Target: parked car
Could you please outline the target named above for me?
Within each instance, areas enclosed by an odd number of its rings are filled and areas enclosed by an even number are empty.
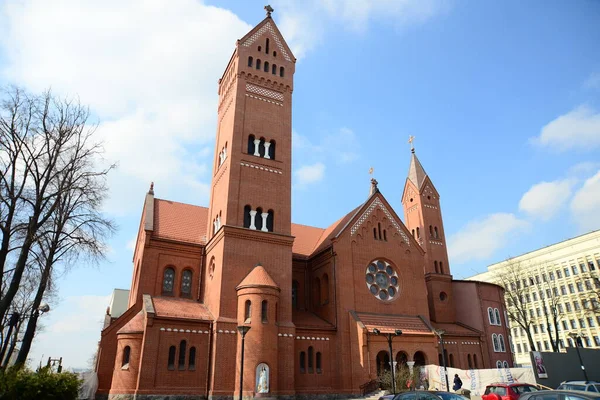
[[[420,390],[416,391],[409,391],[400,393],[395,395],[391,394],[379,397],[379,400],[466,400],[467,398],[456,393],[439,391],[423,391]]]
[[[524,393],[536,392],[539,390],[537,386],[531,384],[521,383],[495,383],[486,386],[485,392],[482,396],[482,400],[518,400]]]
[[[541,390],[541,391],[526,393],[521,396],[520,400],[600,400],[600,393],[594,392],[581,391],[561,390]]]
[[[593,381],[563,381],[556,390],[567,390],[584,391],[591,392],[600,393],[600,383]]]

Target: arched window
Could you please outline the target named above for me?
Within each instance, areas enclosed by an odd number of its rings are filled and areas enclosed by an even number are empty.
[[[267,37],[266,42],[265,53],[268,54],[269,54],[269,40]]]
[[[253,155],[255,151],[255,136],[253,135],[249,135],[248,140],[248,147],[247,152],[249,155]]]
[[[422,351],[418,351],[414,353],[413,358],[414,363],[415,361],[415,366],[425,366],[427,363],[426,357],[424,353]]]
[[[313,348],[311,345],[308,349],[308,373],[312,373],[314,372],[313,363]]]
[[[261,319],[262,323],[267,323],[268,321],[268,305],[267,300],[263,300],[261,304]]]
[[[246,228],[250,228],[251,224],[251,213],[252,209],[250,205],[246,205],[244,208],[244,227]]]
[[[374,226],[373,231],[374,239],[377,240],[377,230]]]
[[[267,72],[268,74],[269,70],[269,63],[266,61],[265,60],[264,67],[264,72]]]
[[[412,235],[414,239],[415,237],[415,231],[416,230],[412,229]]]
[[[262,60],[258,59],[256,61],[256,69],[259,70],[261,69],[261,61]]]
[[[498,336],[494,333],[492,336],[493,347],[495,352],[499,352],[501,350],[499,350],[500,348],[498,340]]]
[[[439,239],[438,228],[436,227],[434,227],[435,237],[437,239]]]
[[[280,67],[280,77],[284,77],[284,67]]]
[[[440,353],[438,353],[438,364],[439,366],[443,366],[443,361],[442,354]]]
[[[435,273],[439,273],[438,263],[439,262],[435,261],[434,262]]]
[[[192,271],[190,270],[185,270],[182,272],[181,289],[181,296],[184,297],[191,297],[192,275]]]
[[[267,229],[269,232],[273,232],[274,230],[274,212],[271,208],[269,211],[268,209],[267,224]]]
[[[299,309],[298,308],[298,291],[299,285],[298,281],[294,280],[292,282],[292,308],[295,310]]]
[[[420,238],[420,230],[418,226],[416,229],[417,234],[417,238]]]
[[[276,144],[275,140],[271,140],[270,142],[269,153],[269,158],[274,160],[275,158],[275,150]]]
[[[122,361],[122,367],[127,367],[129,363],[130,359],[130,354],[131,350],[130,346],[125,346],[124,350],[123,348]]]
[[[277,67],[274,63],[272,66],[272,74],[275,75],[277,74]]]
[[[467,357],[468,364],[468,368],[471,369],[473,368],[471,354],[468,354]]]
[[[306,353],[302,351],[301,353],[300,351],[300,373],[305,373],[306,371]]]
[[[321,283],[319,278],[315,278],[314,281],[313,294],[314,298],[313,299],[314,303],[312,303],[316,306],[320,306],[321,304]]]
[[[387,241],[387,234],[385,229],[384,228],[383,233],[384,241]]]
[[[175,362],[176,348],[175,346],[171,346],[169,347],[168,358],[168,369],[170,370],[174,370],[175,366]]]
[[[506,349],[504,339],[502,334],[500,334],[499,336],[498,334],[499,350],[502,352],[506,352]]]
[[[381,224],[379,222],[378,224],[378,239],[381,240],[382,238]]]
[[[495,315],[496,323],[498,326],[501,326],[501,322],[499,309],[497,308],[495,308],[494,311]]]
[[[321,290],[322,288],[321,296],[322,304],[327,304],[329,301],[329,281],[328,274],[325,273],[322,278],[323,280]]]
[[[489,322],[491,325],[495,325],[495,318],[493,310],[491,307],[488,307],[488,314]]]
[[[185,363],[186,351],[187,343],[185,340],[181,340],[179,348],[179,352],[178,367],[181,370],[185,369]]]
[[[498,360],[496,364],[497,368],[500,369],[502,368],[502,361]]]
[[[191,347],[189,353],[188,369],[191,370],[195,370],[195,363],[196,353],[196,349],[195,347]]]
[[[444,274],[443,264],[442,261],[439,261],[440,273],[443,274]]]
[[[477,369],[478,369],[477,356],[476,354],[473,354],[473,358],[474,368]]]
[[[164,270],[163,277],[162,294],[165,295],[173,295],[174,282],[174,278],[175,274],[174,268],[170,267],[169,267]]]
[[[317,352],[316,355],[316,371],[318,374],[322,373],[322,361],[321,352]]]
[[[253,65],[253,58],[254,57],[250,56],[248,58],[248,67],[252,67]]]
[[[509,368],[509,363],[506,361],[503,362],[503,367],[505,368]]]
[[[255,224],[256,230],[261,230],[263,226],[263,220],[262,215],[263,211],[260,207],[256,209]]]
[[[245,304],[244,313],[244,323],[250,323],[251,321],[251,302],[250,300],[246,300]]]
[[[429,225],[429,229],[430,235],[432,238],[434,234],[433,233],[433,229],[432,225]]]
[[[454,367],[454,359],[453,354],[450,354],[449,357],[449,365],[450,367]]]

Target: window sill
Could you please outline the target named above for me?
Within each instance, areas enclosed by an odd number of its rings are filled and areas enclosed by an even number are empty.
[[[126,364],[122,366],[121,369],[122,370],[127,370],[128,372],[129,368],[129,364]]]

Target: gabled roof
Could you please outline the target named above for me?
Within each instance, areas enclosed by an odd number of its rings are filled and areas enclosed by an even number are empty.
[[[409,334],[428,335],[433,335],[431,330],[419,316],[394,315],[390,314],[381,314],[356,312],[355,314],[369,332],[372,332],[376,327],[382,333],[392,333],[398,329],[402,330],[403,335]]]
[[[213,320],[213,316],[205,305],[194,300],[190,300],[170,297],[152,297],[152,302],[154,306],[156,317],[161,317],[183,319],[189,319],[210,321]]]
[[[253,268],[237,287],[238,290],[245,287],[270,287],[280,289],[276,283],[264,268],[262,265],[258,264]]]
[[[170,201],[169,200],[155,199],[154,204],[154,225],[153,236],[156,237],[197,244],[205,244],[208,215],[208,208]]]
[[[480,332],[469,327],[453,323],[439,323],[431,322],[433,326],[437,329],[441,329],[445,331],[445,335],[448,336],[454,335],[459,336],[480,336]]]
[[[284,59],[290,62],[296,62],[296,59],[283,37],[283,36],[276,25],[271,16],[267,16],[249,32],[238,41],[241,46],[247,47],[251,46],[254,42],[267,32],[271,34],[275,42],[275,45]]]
[[[413,149],[409,168],[408,177],[411,181],[417,188],[420,191],[427,175],[423,167],[419,161]]]
[[[144,330],[144,312],[140,311],[128,322],[120,329],[117,332],[117,334],[134,333],[142,333]]]

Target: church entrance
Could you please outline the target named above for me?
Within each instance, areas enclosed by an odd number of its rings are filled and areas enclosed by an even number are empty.
[[[390,372],[390,362],[389,353],[385,351],[380,351],[377,355],[376,361],[377,365],[377,375],[380,376],[386,372]]]

